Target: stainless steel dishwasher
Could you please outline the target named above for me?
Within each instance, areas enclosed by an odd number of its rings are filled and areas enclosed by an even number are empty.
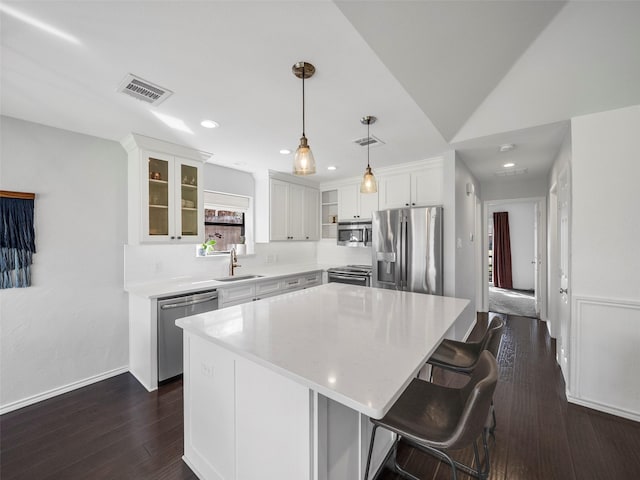
[[[169,380],[183,373],[183,351],[182,330],[174,324],[177,319],[218,309],[218,294],[216,289],[181,295],[159,298],[157,302],[158,332],[158,383]]]

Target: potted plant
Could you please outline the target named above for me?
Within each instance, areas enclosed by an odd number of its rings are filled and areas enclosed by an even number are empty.
[[[199,247],[199,253],[202,257],[210,254],[214,252],[214,248],[216,244],[216,239],[210,236],[209,239],[202,243]],[[217,238],[222,238],[222,235],[216,232],[213,236]]]

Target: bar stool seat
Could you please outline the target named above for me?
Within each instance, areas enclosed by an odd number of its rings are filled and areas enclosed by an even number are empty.
[[[491,407],[491,400],[497,382],[498,370],[496,360],[489,351],[482,351],[480,355],[475,369],[466,385],[460,389],[442,386],[414,378],[383,419],[370,419],[373,427],[365,473],[365,480],[368,478],[371,457],[377,428],[382,427],[397,434],[396,443],[402,439],[414,447],[448,462],[452,469],[452,479],[457,479],[457,470],[461,470],[479,479],[486,479],[489,471],[489,455],[485,428]],[[454,460],[445,450],[465,448],[470,445],[474,447],[474,468]],[[418,478],[401,468],[394,460],[396,471],[409,478]],[[477,440],[481,437],[484,450],[484,455],[482,461],[478,453]]]
[[[496,359],[497,357],[505,321],[498,317],[494,317],[488,327],[482,339],[476,342],[463,342],[446,339],[442,341],[430,358],[426,362],[433,367],[437,367],[456,372],[468,375],[473,371],[478,361],[480,354],[483,350],[489,350]]]

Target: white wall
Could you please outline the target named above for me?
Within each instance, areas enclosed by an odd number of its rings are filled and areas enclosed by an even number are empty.
[[[350,247],[338,246],[335,239],[325,239],[317,243],[317,260],[318,264],[332,266],[355,265],[372,265],[372,251],[371,247]]]
[[[516,202],[514,203],[502,203],[488,206],[488,216],[487,220],[492,226],[493,212],[508,212],[510,235],[513,289],[535,290],[534,266],[531,262],[535,259],[535,240],[534,236],[535,208],[535,202]]]
[[[640,421],[640,378],[635,367],[640,364],[640,273],[640,191],[637,186],[640,175],[640,105],[572,119],[572,213],[571,242],[572,310],[570,330],[573,348],[571,355],[571,400]]]
[[[456,323],[456,329],[455,334],[456,338],[461,339],[468,334],[476,319],[476,282],[480,275],[476,271],[476,242],[482,239],[475,238],[476,228],[476,211],[476,193],[467,195],[466,190],[467,183],[473,184],[475,192],[479,192],[480,187],[461,159],[455,157],[455,297],[471,300],[469,304]]]
[[[126,155],[119,143],[1,116],[1,189],[36,193],[35,214],[36,248],[32,270],[32,287],[0,290],[1,338],[0,409],[5,412],[39,399],[44,399],[87,382],[125,371],[128,365],[127,322],[127,297],[123,290],[123,245],[126,241],[127,209]]]
[[[548,187],[547,178],[543,177],[516,179],[504,178],[497,180],[481,182],[482,201],[501,200],[506,200],[522,198],[526,198],[545,197],[548,192]]]
[[[222,166],[209,163],[205,163],[203,177],[204,181],[203,185],[205,190],[221,192],[251,197],[255,197],[255,184],[253,175],[250,173]]]

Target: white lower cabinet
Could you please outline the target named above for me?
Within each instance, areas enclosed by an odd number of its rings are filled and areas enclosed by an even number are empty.
[[[248,302],[254,300],[255,296],[255,282],[244,282],[240,285],[234,285],[234,286],[218,288],[219,296],[219,308],[223,308]]]
[[[219,297],[219,308],[224,308],[278,295],[322,284],[322,271],[319,270],[290,276],[249,281],[244,281],[239,285],[218,287]]]
[[[275,279],[273,280],[256,282],[255,289],[255,299],[258,300],[269,297],[281,294],[280,287],[280,279]]]

